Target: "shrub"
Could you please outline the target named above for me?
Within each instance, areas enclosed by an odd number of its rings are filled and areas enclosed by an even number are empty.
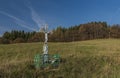
[[[22,43],[26,41],[22,38],[17,38],[12,42],[15,43]]]
[[[2,38],[0,38],[0,44],[2,44]]]
[[[0,38],[0,44],[10,44],[10,41],[9,40],[4,38]]]

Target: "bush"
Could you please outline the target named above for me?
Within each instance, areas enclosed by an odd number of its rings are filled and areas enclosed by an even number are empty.
[[[0,38],[0,44],[2,44],[2,38]]]
[[[22,43],[26,41],[22,38],[17,38],[12,42],[15,43]]]
[[[4,38],[0,38],[0,44],[10,44],[10,41],[9,40]]]
[[[38,38],[33,37],[27,40],[29,41],[26,42],[40,42],[40,39]]]

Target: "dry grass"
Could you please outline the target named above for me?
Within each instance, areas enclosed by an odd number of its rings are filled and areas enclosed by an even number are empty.
[[[0,45],[0,77],[7,78],[120,78],[120,40],[118,39],[102,39],[98,40],[92,40],[76,42],[62,43],[49,43],[49,52],[50,54],[59,53],[61,56],[63,60],[58,69],[60,69],[55,71],[49,70],[50,71],[35,70],[33,66],[33,61],[34,55],[38,53],[42,53],[42,47],[43,43],[28,43],[4,45]]]

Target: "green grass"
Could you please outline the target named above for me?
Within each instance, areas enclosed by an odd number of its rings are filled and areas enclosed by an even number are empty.
[[[62,61],[59,67],[55,70],[51,69],[45,70],[35,70],[33,66],[33,59],[35,55],[35,54],[40,53],[42,54],[43,43],[28,43],[14,44],[4,45],[0,45],[0,78],[120,78],[120,40],[118,39],[100,39],[98,40],[92,40],[75,42],[61,43],[49,43],[49,54],[52,54],[57,53],[61,55],[62,59]]]

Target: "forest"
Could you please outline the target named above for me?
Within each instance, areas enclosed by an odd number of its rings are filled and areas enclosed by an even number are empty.
[[[76,41],[87,40],[100,39],[115,38],[120,38],[120,25],[118,24],[110,26],[111,25],[109,25],[105,22],[91,22],[87,23],[73,26],[67,28],[60,26],[59,26],[55,29],[54,29],[48,33],[49,40],[47,41],[52,42],[69,42]],[[0,44],[5,44],[20,43],[36,42],[43,42],[44,40],[44,33],[42,32],[34,32],[36,31],[30,32],[26,32],[23,30],[19,31],[17,30],[13,30],[9,32],[6,31],[2,36],[1,38],[0,36]]]

